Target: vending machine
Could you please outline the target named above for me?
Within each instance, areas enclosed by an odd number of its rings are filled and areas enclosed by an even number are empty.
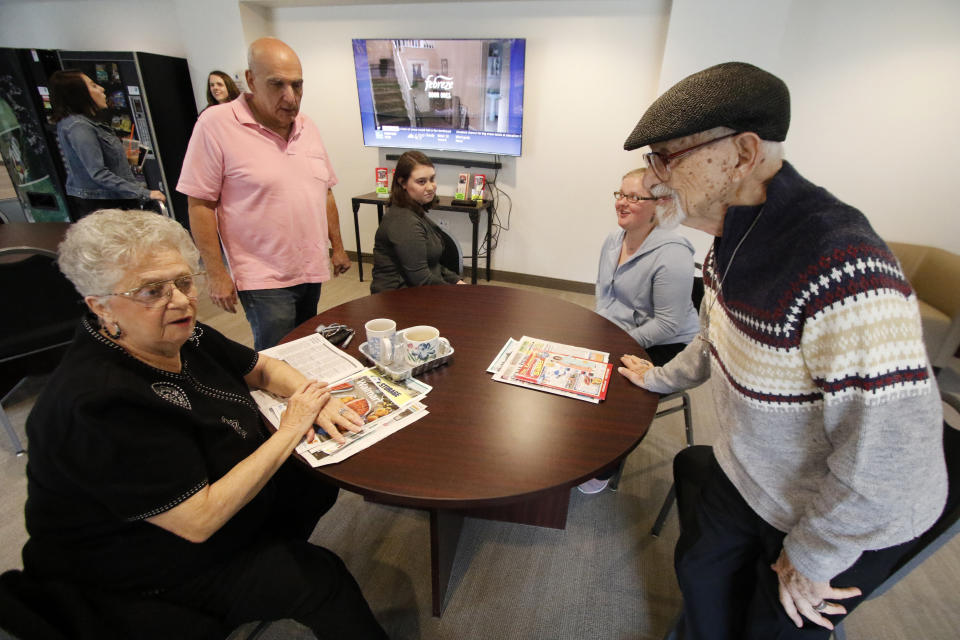
[[[186,197],[175,190],[191,133],[198,115],[186,59],[141,52],[108,52],[58,51],[62,69],[78,69],[105,88],[108,107],[98,115],[127,143],[139,151],[134,171],[148,187],[163,192],[167,198],[169,214],[188,228],[189,223]]]
[[[42,222],[49,221],[70,221],[64,188],[65,173],[56,142],[56,130],[47,117],[50,107],[46,79],[61,66],[56,51],[0,48],[0,153],[20,204],[15,213],[9,212],[10,221]]]

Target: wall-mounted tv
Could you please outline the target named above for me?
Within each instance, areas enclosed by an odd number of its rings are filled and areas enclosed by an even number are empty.
[[[514,156],[521,155],[524,77],[525,38],[500,39],[434,39],[430,40],[374,39],[353,39],[353,45],[364,145],[369,146],[427,150],[461,151]]]

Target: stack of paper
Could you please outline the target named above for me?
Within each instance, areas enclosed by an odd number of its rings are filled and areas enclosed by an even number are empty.
[[[612,371],[608,353],[596,351],[525,336],[518,340],[509,339],[486,371],[494,374],[493,379],[497,381],[597,403],[605,398]]]
[[[295,451],[314,467],[337,463],[374,444],[428,414],[422,398],[433,388],[413,378],[397,382],[382,376],[376,369],[363,367],[357,360],[331,344],[320,335],[313,335],[265,350],[263,354],[285,361],[309,378],[326,381],[331,394],[365,419],[365,425],[359,433],[343,432],[346,442],[340,445],[319,428],[312,443],[302,440]],[[255,390],[251,394],[263,413],[274,426],[278,426],[287,400],[261,390]]]

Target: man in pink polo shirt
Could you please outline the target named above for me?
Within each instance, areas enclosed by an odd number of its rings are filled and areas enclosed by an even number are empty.
[[[216,305],[234,314],[238,296],[252,328],[257,351],[274,345],[293,328],[316,314],[322,282],[330,280],[331,245],[334,276],[351,268],[341,240],[338,212],[331,188],[337,180],[316,125],[299,112],[303,82],[300,62],[295,52],[279,39],[263,38],[250,46],[246,82],[251,91],[226,104],[206,109],[197,122],[190,140],[177,189],[188,196],[191,229],[207,269],[211,297]],[[221,242],[230,268],[224,266]]]

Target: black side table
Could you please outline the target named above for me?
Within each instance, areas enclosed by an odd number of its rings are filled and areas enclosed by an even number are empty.
[[[480,203],[473,206],[462,206],[452,204],[453,198],[446,196],[438,196],[438,201],[430,210],[454,211],[468,214],[472,225],[471,284],[477,284],[478,278],[479,226],[480,212],[486,210],[487,224],[485,239],[487,248],[486,255],[486,280],[491,281],[491,252],[490,243],[492,235],[492,220],[495,213],[493,200],[484,200]],[[376,192],[372,192],[351,198],[354,220],[359,279],[363,282],[363,270],[361,256],[361,247],[358,214],[361,204],[371,204],[377,206],[378,226],[382,219],[387,202],[387,198],[378,198]]]

